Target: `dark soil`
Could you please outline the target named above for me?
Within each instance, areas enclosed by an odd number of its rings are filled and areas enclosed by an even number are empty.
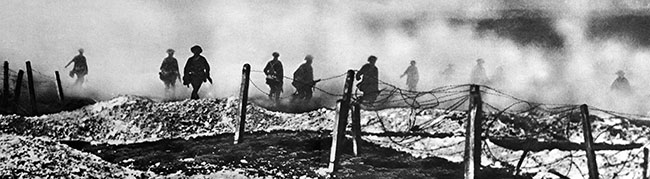
[[[247,176],[270,176],[280,178],[287,178],[303,176],[325,178],[315,172],[320,168],[328,168],[331,140],[329,132],[303,132],[281,131],[278,132],[259,132],[246,135],[243,143],[234,145],[232,134],[223,134],[186,140],[182,139],[166,139],[158,141],[125,145],[100,145],[94,146],[86,145],[82,142],[64,142],[70,146],[96,155],[107,161],[131,168],[145,171],[149,170],[159,174],[170,174],[181,171],[187,175],[198,174],[205,174],[225,169],[242,169]],[[352,153],[351,140],[346,140],[343,146],[345,150],[341,160],[342,168],[330,176],[334,178],[463,178],[463,163],[453,163],[444,159],[432,157],[423,159],[413,157],[409,154],[367,143],[362,143],[360,156],[355,157]],[[502,169],[486,169],[480,178],[515,178]]]

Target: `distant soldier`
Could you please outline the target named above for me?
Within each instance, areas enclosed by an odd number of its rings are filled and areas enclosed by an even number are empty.
[[[357,72],[356,76],[356,80],[362,80],[357,85],[358,89],[363,92],[361,99],[362,102],[367,102],[371,103],[375,101],[380,92],[378,88],[378,69],[375,64],[377,57],[373,56],[369,56],[367,64],[363,65],[361,69]],[[363,80],[360,78],[363,77]]]
[[[478,84],[482,85],[486,84],[489,80],[487,77],[486,72],[484,66],[483,68],[484,60],[482,59],[477,59],[476,61],[477,63],[473,70],[472,71],[470,79],[470,82],[474,84]]]
[[[415,91],[417,86],[418,80],[419,82],[419,77],[418,70],[416,66],[415,67],[416,63],[413,59],[410,63],[410,65],[400,77],[401,78],[405,76],[406,75],[407,76],[407,80],[406,83],[410,91]]]
[[[85,49],[81,48],[79,49],[78,50],[79,54],[72,59],[65,67],[66,68],[72,63],[74,62],[74,66],[72,70],[71,70],[69,74],[71,78],[73,78],[75,74],[77,76],[77,80],[75,81],[75,85],[82,85],[85,79],[85,75],[89,74],[88,73],[88,69],[86,59],[83,55]]]
[[[610,90],[614,91],[621,94],[631,94],[632,91],[629,83],[626,77],[624,75],[626,74],[621,70],[620,70],[615,73],[618,75],[617,79],[613,82],[610,88]]]
[[[447,81],[451,80],[453,75],[455,74],[454,64],[448,64],[446,69],[441,72],[440,74],[445,77],[443,78]]]
[[[505,80],[505,73],[503,67],[504,66],[500,66],[498,67],[497,67],[493,74],[492,79],[491,77],[490,85],[498,86],[502,86],[504,84]]]
[[[199,99],[198,92],[203,82],[210,81],[208,82],[212,83],[212,79],[210,77],[210,66],[205,58],[199,54],[202,53],[202,49],[199,45],[195,45],[190,49],[193,54],[193,56],[188,59],[184,69],[183,84],[187,86],[192,85],[193,91],[192,89],[191,99]]]
[[[175,85],[177,78],[180,82],[180,75],[179,70],[178,63],[176,58],[174,58],[174,52],[176,52],[172,49],[169,49],[166,51],[168,55],[163,61],[160,68],[159,77],[164,83],[166,87],[167,91],[168,90],[175,87]]]
[[[279,53],[277,52],[273,52],[272,54],[273,58],[272,60],[268,62],[264,69],[264,72],[266,76],[266,84],[268,84],[270,88],[270,92],[269,97],[272,100],[279,101],[280,95],[282,93],[283,89],[282,90],[283,82],[283,68],[282,64],[279,60]]]
[[[293,80],[292,85],[296,88],[296,92],[294,96],[294,99],[306,100],[307,101],[311,99],[313,93],[312,89],[316,83],[321,80],[314,80],[313,73],[313,69],[311,65],[314,58],[310,55],[305,56],[305,63],[301,64],[297,70],[293,74]]]

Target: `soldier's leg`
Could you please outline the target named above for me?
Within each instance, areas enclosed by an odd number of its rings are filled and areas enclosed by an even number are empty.
[[[274,85],[274,99],[275,101],[279,101],[281,93],[281,87],[283,86],[279,85]]]
[[[77,74],[77,78],[75,82],[75,85],[82,85],[85,80],[85,75],[83,75]]]
[[[274,85],[270,85],[269,83],[269,86],[270,90],[268,96],[270,100],[273,100],[273,98],[275,91]]]
[[[191,95],[191,99],[199,99],[198,92],[203,82],[198,80],[193,80],[191,84],[193,87],[192,93]]]

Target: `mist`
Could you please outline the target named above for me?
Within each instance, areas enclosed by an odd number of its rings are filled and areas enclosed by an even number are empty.
[[[69,93],[93,91],[103,100],[119,94],[131,94],[164,98],[164,87],[157,74],[167,48],[175,49],[181,70],[190,54],[189,47],[200,44],[209,63],[214,84],[204,84],[199,95],[203,97],[232,97],[238,93],[242,65],[249,62],[254,70],[262,70],[274,51],[278,51],[287,76],[291,76],[307,54],[314,55],[314,75],[317,79],[343,74],[349,69],[359,69],[370,55],[377,55],[380,80],[405,88],[405,79],[398,78],[414,59],[420,71],[419,91],[446,85],[468,83],[471,70],[479,57],[483,59],[489,77],[499,65],[506,72],[504,85],[496,87],[521,98],[549,103],[587,103],[602,107],[637,112],[645,110],[648,85],[650,73],[650,51],[647,46],[636,45],[631,39],[615,35],[604,38],[593,38],[590,34],[590,24],[595,17],[606,17],[650,8],[648,1],[543,1],[468,1],[419,0],[397,1],[386,0],[366,1],[313,0],[229,1],[173,1],[169,0],[157,1],[131,0],[97,1],[68,0],[58,1],[31,1],[7,0],[0,3],[0,59],[9,59],[12,68],[23,68],[24,60],[31,60],[35,70],[52,75],[56,69],[65,75],[71,68],[62,67],[75,56],[77,48],[84,48],[89,67],[88,81],[82,90],[76,91],[71,88],[74,79],[67,77],[63,79]],[[501,11],[514,10],[540,11],[548,21],[550,29],[562,40],[558,48],[519,41],[492,30],[477,30],[477,21],[504,18]],[[624,70],[635,92],[635,97],[627,98],[612,96],[609,88],[617,70]],[[318,83],[317,87],[335,93],[342,93],[343,78]],[[444,80],[440,74],[448,64],[455,64],[457,74],[450,80]],[[250,78],[263,90],[268,90],[263,75],[254,72]],[[189,98],[189,89],[178,84],[179,98]],[[283,97],[294,91],[289,81],[285,80]],[[251,96],[264,94],[251,87]],[[315,97],[330,97],[316,90]]]

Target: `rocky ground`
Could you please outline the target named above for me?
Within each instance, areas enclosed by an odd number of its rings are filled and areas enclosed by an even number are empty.
[[[366,151],[372,151],[360,157],[344,156],[342,173],[330,175],[323,172],[326,163],[323,159],[329,152],[328,143],[334,111],[326,109],[294,114],[270,111],[250,104],[246,131],[253,131],[250,143],[238,146],[230,144],[238,102],[235,98],[191,100],[171,102],[156,102],[136,96],[121,96],[111,100],[97,103],[77,110],[33,117],[11,115],[0,117],[0,130],[7,138],[50,141],[42,144],[44,148],[76,152],[88,156],[98,156],[105,167],[115,171],[134,171],[132,177],[222,177],[232,178],[263,177],[279,178],[292,177],[331,177],[352,178],[363,177],[372,178],[383,176],[390,178],[405,176],[420,178],[459,176],[462,158],[465,113],[434,110],[386,109],[376,111],[362,111],[361,125],[366,135],[362,138],[367,141]],[[540,141],[564,141],[581,144],[581,131],[572,115],[559,115],[536,113],[523,113],[514,115],[501,115],[487,114],[486,141],[482,164],[487,172],[504,177],[512,174],[522,151],[508,149],[491,142],[495,137],[523,138],[534,136]],[[574,178],[587,176],[584,152],[560,150],[549,148],[530,153],[522,166],[522,173],[539,178],[550,178],[557,177],[556,173]],[[593,125],[596,142],[626,145],[635,143],[646,144],[649,128],[619,117],[599,114]],[[640,147],[633,150],[598,152],[602,177],[609,178],[639,176]],[[13,157],[7,157],[3,163],[20,163],[16,165],[3,164],[0,172],[5,176],[16,173],[27,176],[41,176],[21,169],[33,164],[24,153],[10,153]],[[41,173],[64,173],[66,168],[44,168]],[[13,151],[20,146],[2,142],[2,150]],[[35,150],[37,157],[51,155],[51,150]],[[62,146],[54,141],[62,141],[79,150]],[[101,178],[112,176],[107,174],[97,174]],[[212,149],[216,146],[225,146],[217,149]],[[82,159],[89,162],[94,160]]]

